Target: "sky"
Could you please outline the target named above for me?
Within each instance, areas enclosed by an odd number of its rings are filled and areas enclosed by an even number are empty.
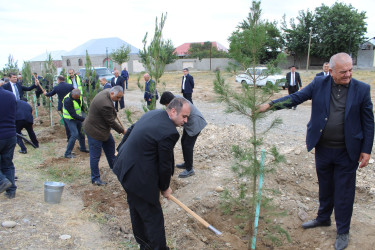
[[[175,47],[187,42],[193,42],[216,41],[229,48],[228,38],[240,22],[248,16],[251,0],[212,1],[194,0],[185,1],[173,0],[117,0],[107,1],[69,0],[60,1],[52,0],[18,0],[16,1],[8,1],[0,6],[0,68],[3,68],[8,61],[8,56],[11,54],[21,67],[24,62],[48,51],[63,50],[69,51],[91,39],[117,37],[140,49],[143,47],[142,41],[147,31],[152,37],[156,18],[160,18],[161,14],[168,12],[163,34],[164,39],[171,39]],[[301,10],[313,10],[323,4],[331,6],[337,1],[333,0],[316,1],[306,0],[289,0],[285,1],[264,0],[261,3],[262,19],[281,21],[285,13],[287,21],[291,18],[296,18]],[[375,37],[375,0],[358,0],[354,1],[342,0],[345,4],[350,4],[359,11],[366,11],[367,20],[367,37]]]

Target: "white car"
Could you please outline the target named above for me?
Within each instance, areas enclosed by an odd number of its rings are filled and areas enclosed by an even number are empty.
[[[265,86],[269,82],[273,84],[277,84],[284,89],[285,89],[286,76],[282,75],[266,75],[267,67],[256,67],[254,68],[248,68],[245,73],[240,74],[236,76],[236,82],[238,82],[242,84],[253,84],[253,78],[255,75],[256,82],[256,86],[260,87]]]

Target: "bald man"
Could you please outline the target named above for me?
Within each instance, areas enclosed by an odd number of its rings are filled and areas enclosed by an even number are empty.
[[[373,105],[371,101],[369,85],[352,78],[352,72],[353,66],[352,59],[347,53],[339,53],[331,57],[329,64],[329,75],[324,77],[317,77],[308,85],[300,91],[285,97],[275,100],[268,104],[262,104],[258,111],[264,112],[272,106],[276,109],[294,106],[308,100],[312,100],[311,119],[307,126],[307,136],[306,140],[308,152],[315,148],[316,171],[319,185],[319,207],[316,219],[303,223],[302,227],[306,229],[331,225],[331,214],[335,209],[335,215],[337,234],[335,245],[335,249],[343,249],[347,247],[349,242],[349,232],[355,194],[356,174],[357,169],[368,166],[374,138],[374,126]]]
[[[119,75],[119,71],[115,69],[114,74],[116,76],[111,79],[111,83],[112,87],[117,86],[121,86],[124,90],[125,88],[124,83],[125,79]],[[120,102],[120,109],[123,109],[125,107],[124,102],[124,97],[122,97],[120,101],[116,101],[115,104],[115,108],[117,112],[119,111],[118,106]]]
[[[157,93],[155,81],[151,79],[150,75],[147,73],[145,74],[144,75],[145,85],[144,100],[146,101],[148,108],[153,109],[155,108],[156,104],[156,100],[158,100],[158,93]],[[155,99],[154,101],[152,100]]]

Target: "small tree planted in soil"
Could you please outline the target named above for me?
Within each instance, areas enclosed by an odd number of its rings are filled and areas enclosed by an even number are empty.
[[[260,2],[253,1],[250,10],[248,21],[249,25],[246,29],[239,27],[232,34],[229,39],[230,43],[230,48],[229,52],[232,58],[238,62],[244,69],[248,69],[248,73],[251,80],[251,84],[246,84],[240,89],[233,89],[225,81],[222,77],[220,72],[216,72],[216,78],[214,82],[214,90],[218,95],[219,101],[227,104],[227,112],[235,112],[248,118],[250,122],[249,126],[251,130],[251,134],[248,145],[244,146],[237,145],[232,147],[232,151],[235,158],[235,162],[232,169],[237,176],[238,189],[232,193],[226,189],[223,196],[224,200],[222,204],[226,211],[233,213],[244,220],[246,222],[239,226],[247,235],[249,239],[247,248],[251,249],[252,243],[252,236],[254,228],[255,210],[257,202],[261,200],[257,195],[258,185],[258,179],[261,174],[272,169],[266,165],[263,169],[260,163],[260,151],[259,149],[263,142],[262,136],[277,125],[281,123],[281,119],[274,119],[268,128],[262,128],[261,133],[257,129],[257,125],[261,119],[265,117],[265,114],[257,112],[257,107],[261,104],[269,101],[273,94],[279,90],[277,84],[268,84],[261,88],[257,87],[256,83],[277,71],[277,64],[284,57],[280,54],[276,60],[270,62],[267,66],[268,70],[261,75],[256,75],[255,68],[260,62],[262,49],[266,41],[266,31],[265,22],[260,19],[261,11],[260,6]],[[278,153],[276,147],[272,147],[268,153],[273,161],[273,165],[284,160],[283,156]]]
[[[160,23],[158,23],[158,19],[156,16],[154,36],[150,44],[147,44],[147,39],[148,33],[147,31],[143,40],[143,50],[140,50],[139,53],[141,60],[151,78],[156,83],[150,85],[150,92],[156,94],[157,90],[157,86],[160,82],[160,77],[164,74],[165,66],[171,59],[170,59],[172,51],[170,49],[170,45],[171,43],[168,39],[167,41],[163,39],[162,34],[166,19],[167,15],[162,14],[160,19]],[[152,98],[152,102],[147,108],[151,110],[155,109],[156,105],[156,98]],[[145,90],[139,83],[139,77],[138,79],[138,86],[141,90]],[[162,84],[165,85],[165,83]]]
[[[113,51],[110,56],[111,56],[111,58],[121,66],[123,63],[128,61],[129,59],[129,54],[131,50],[130,46],[126,46],[124,43],[119,49],[113,50]]]
[[[87,112],[88,112],[90,104],[93,99],[98,92],[100,88],[98,78],[97,80],[96,72],[93,67],[92,64],[90,57],[87,50],[86,51],[86,56],[85,71],[84,82],[82,87],[83,91],[84,92],[80,94],[85,98],[87,105]]]

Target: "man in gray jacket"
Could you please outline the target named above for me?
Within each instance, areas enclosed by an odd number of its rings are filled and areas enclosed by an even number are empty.
[[[186,178],[195,174],[193,167],[193,156],[194,146],[198,136],[203,129],[207,124],[203,116],[199,110],[189,101],[191,110],[190,115],[186,124],[184,124],[183,134],[181,139],[182,151],[183,151],[184,163],[175,165],[176,167],[182,169],[186,169],[181,173],[179,174],[178,178]],[[162,94],[160,101],[160,104],[167,106],[175,97],[180,97],[179,95],[174,96],[172,92],[167,91]]]

